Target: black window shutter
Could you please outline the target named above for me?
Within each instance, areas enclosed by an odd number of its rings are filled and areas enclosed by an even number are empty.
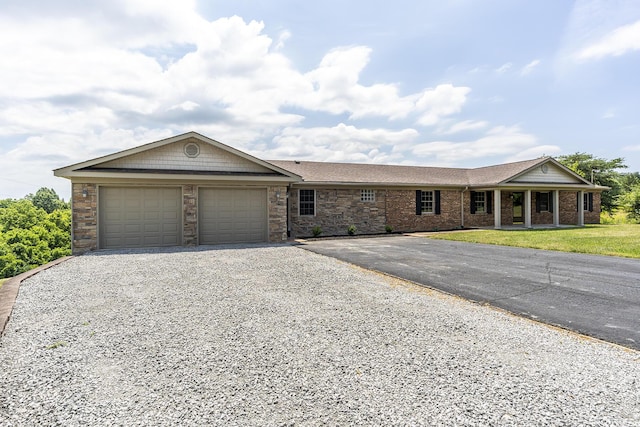
[[[590,192],[588,194],[588,210],[591,212],[593,212],[593,194],[594,193]]]
[[[475,214],[476,210],[476,206],[475,199],[476,192],[475,191],[471,191],[470,194],[470,212],[471,214]]]
[[[541,211],[541,205],[540,192],[536,192],[535,194],[536,200],[536,213],[540,213]]]
[[[416,215],[421,215],[422,213],[422,199],[421,195],[422,191],[420,190],[416,190]]]
[[[548,203],[549,208],[549,212],[553,213],[553,208],[554,210],[553,203],[553,198],[554,200],[553,194],[554,194],[553,192],[549,192],[548,194],[549,200],[549,205]]]
[[[435,214],[440,216],[441,212],[440,194],[440,190],[435,190],[434,194],[435,200]]]
[[[493,192],[489,191],[488,191],[484,194],[486,194],[485,199],[487,205],[485,210],[489,214],[493,213],[492,212],[492,207],[493,203],[492,202],[492,198]]]

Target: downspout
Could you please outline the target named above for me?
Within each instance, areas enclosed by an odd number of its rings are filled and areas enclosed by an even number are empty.
[[[289,207],[290,200],[291,184],[287,185],[287,190],[285,195],[286,213],[286,220],[287,238],[291,238],[290,214],[289,209],[290,211],[290,205]]]
[[[467,185],[464,190],[461,193],[461,228],[464,228],[464,194],[469,188]]]

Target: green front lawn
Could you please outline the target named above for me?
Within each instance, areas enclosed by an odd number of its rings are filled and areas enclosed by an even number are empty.
[[[0,288],[1,288],[4,282],[8,280],[9,279],[0,279]]]
[[[429,238],[520,247],[571,252],[636,258],[640,258],[640,224],[617,224],[615,225],[588,225],[583,228],[575,228],[539,230],[475,230],[455,232],[435,233],[429,236]]]

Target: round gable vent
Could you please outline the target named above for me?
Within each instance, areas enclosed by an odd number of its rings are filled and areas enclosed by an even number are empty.
[[[187,157],[194,158],[198,156],[200,152],[200,149],[198,144],[191,142],[184,145],[184,152]]]

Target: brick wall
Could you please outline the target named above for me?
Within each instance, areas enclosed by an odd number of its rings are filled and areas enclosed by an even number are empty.
[[[578,220],[578,212],[576,207],[577,201],[577,191],[561,191],[559,195],[561,208],[560,213],[560,220],[561,224],[577,224]],[[584,224],[600,224],[601,197],[601,193],[597,192],[593,192],[593,211],[584,211]]]
[[[74,254],[79,254],[97,249],[97,188],[95,184],[74,183],[72,186],[72,221],[73,225],[72,236],[72,249]]]
[[[471,208],[470,203],[471,191],[466,191],[462,194],[464,194],[463,208],[464,208],[464,225],[466,228],[475,227],[487,227],[494,226],[493,201],[492,197],[492,213],[478,213],[471,214]],[[503,215],[503,219],[505,218]]]
[[[536,212],[537,198],[538,192],[532,191],[531,194],[531,224],[553,224],[553,212],[547,211]],[[562,200],[560,200],[560,210],[566,209]],[[553,196],[552,192],[549,192],[550,203]],[[553,208],[556,209],[555,205]],[[573,205],[575,206],[575,201]]]
[[[600,224],[601,200],[601,193],[593,192],[593,212],[585,211],[584,214],[584,224]]]
[[[428,213],[420,215],[416,215],[416,189],[412,190],[386,190],[387,204],[386,203],[387,218],[387,223],[392,227],[394,231],[402,232],[417,231],[429,231],[453,229],[460,227],[461,223],[460,216],[460,192],[453,190],[440,190],[441,204],[441,212],[439,215]]]
[[[298,189],[293,189],[290,193],[289,199],[290,207],[290,223],[293,237],[312,237],[312,228],[319,225],[322,229],[322,235],[348,235],[347,229],[351,225],[356,225],[358,234],[385,233],[385,190],[375,190],[375,202],[362,202],[360,189],[315,189],[316,199],[315,216],[300,216],[298,199],[299,193]]]

